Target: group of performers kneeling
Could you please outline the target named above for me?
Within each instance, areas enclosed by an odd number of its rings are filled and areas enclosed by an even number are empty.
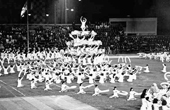
[[[109,92],[109,89],[103,90],[99,89],[99,87],[98,83],[103,84],[107,82],[113,83],[120,82],[120,83],[125,81],[126,80],[128,82],[132,82],[137,79],[137,74],[141,73],[143,67],[137,66],[134,68],[132,68],[131,64],[125,63],[121,63],[113,65],[110,64],[110,62],[105,62],[97,64],[90,64],[84,65],[80,63],[76,62],[64,62],[64,60],[57,58],[48,60],[44,59],[31,60],[25,61],[22,60],[18,62],[16,60],[13,65],[5,65],[5,59],[1,58],[0,61],[1,62],[0,71],[1,75],[4,75],[18,73],[17,87],[23,87],[22,80],[26,79],[30,81],[31,90],[37,88],[37,84],[40,83],[45,83],[45,91],[52,90],[51,86],[49,85],[56,84],[60,84],[61,82],[61,86],[57,85],[62,89],[58,92],[66,92],[73,89],[73,90],[78,88],[78,90],[77,94],[84,94],[86,93],[85,89],[89,88],[94,87],[94,94],[91,95],[94,96],[98,96],[102,94],[102,93],[106,93]],[[161,101],[164,106],[164,102],[166,101],[166,107],[169,102],[168,100],[170,95],[164,95],[168,93],[169,93],[169,89],[163,87],[163,89],[158,89],[158,87],[154,86],[156,88],[155,90],[152,86],[148,91],[147,89],[147,96],[146,94],[146,90],[145,90],[141,93],[139,93],[135,92],[131,87],[129,92],[125,91],[121,91],[116,88],[118,87],[114,87],[112,91],[113,91],[113,95],[109,96],[109,98],[118,98],[120,94],[121,95],[125,96],[129,96],[127,100],[136,100],[135,95],[141,95],[142,101],[142,103],[141,110],[153,110],[149,109],[150,105],[154,105],[157,101],[161,107],[160,103]],[[68,84],[74,83],[75,82],[80,86],[69,86]],[[89,83],[89,85],[84,86],[85,81]],[[146,69],[149,73],[149,69],[147,64]],[[155,97],[158,97],[159,95],[159,99],[155,99]],[[163,101],[162,101],[162,98],[167,100]]]
[[[82,94],[85,93],[84,89],[94,86],[95,87],[93,96],[99,95],[99,94],[104,92],[108,92],[110,90],[100,90],[98,87],[97,83],[98,81],[101,85],[107,82],[113,83],[118,82],[124,82],[124,80],[129,81],[127,82],[132,82],[137,79],[137,74],[141,74],[141,68],[139,67],[131,68],[131,64],[125,63],[121,63],[113,65],[110,64],[110,61],[97,64],[91,64],[83,65],[83,63],[73,62],[74,61],[68,62],[64,62],[64,60],[60,58],[50,59],[51,60],[42,59],[32,60],[22,61],[24,60],[18,61],[16,60],[12,65],[8,64],[9,65],[5,65],[5,59],[1,58],[0,61],[1,62],[0,71],[1,75],[5,75],[9,74],[18,73],[17,87],[23,87],[22,80],[25,79],[29,80],[31,84],[31,89],[33,89],[37,88],[37,83],[41,83],[44,82],[45,84],[45,89],[43,90],[51,90],[50,85],[53,84],[60,84],[61,82],[61,91],[59,92],[64,92],[70,89],[74,89],[78,87],[74,86],[69,86],[66,84],[72,84],[70,83],[75,82],[80,85],[79,86],[79,90],[78,94]],[[128,93],[124,91],[120,91],[122,92],[116,92],[113,94],[118,94],[127,95]],[[87,82],[91,85],[85,86],[83,86],[83,82]],[[116,95],[109,98],[116,97],[118,97]],[[115,87],[115,91],[117,91]],[[3,69],[3,74],[2,72]]]

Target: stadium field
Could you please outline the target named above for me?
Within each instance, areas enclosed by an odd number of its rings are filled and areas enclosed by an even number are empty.
[[[38,97],[36,100],[40,99],[40,97],[48,97],[47,99],[50,97],[55,96],[53,97],[62,96],[68,96],[73,99],[88,105],[97,110],[139,110],[141,103],[140,96],[136,96],[138,100],[132,101],[127,101],[127,96],[120,96],[119,98],[115,99],[109,99],[109,96],[111,96],[113,87],[116,86],[118,90],[130,92],[129,91],[129,90],[132,86],[136,92],[142,92],[144,88],[148,89],[152,84],[153,83],[157,83],[159,88],[161,82],[165,82],[164,75],[165,74],[161,72],[162,68],[162,62],[155,60],[144,59],[136,58],[131,58],[131,63],[133,68],[136,64],[137,65],[145,67],[147,63],[148,64],[150,69],[150,73],[142,73],[137,75],[137,80],[133,81],[135,82],[130,83],[125,80],[122,84],[117,82],[114,84],[107,82],[104,84],[100,84],[97,82],[99,86],[99,88],[103,90],[107,89],[111,90],[107,93],[103,94],[100,96],[92,96],[92,95],[94,91],[94,87],[89,88],[85,90],[87,93],[83,95],[81,95],[75,94],[78,92],[78,88],[74,90],[70,90],[69,92],[65,93],[61,93],[59,92],[60,88],[60,84],[52,84],[51,86],[52,90],[50,91],[44,91],[44,87],[45,87],[44,83],[38,83],[37,87],[39,88],[35,89],[30,89],[30,81],[24,79],[23,81],[24,87],[20,88],[16,88],[17,82],[17,74],[12,74],[0,77],[0,87],[1,85],[0,92],[0,109],[4,108],[4,110],[9,110],[7,109],[6,109],[1,100],[8,99],[14,99],[18,98],[18,99],[22,98],[23,99],[29,97],[29,98]],[[57,107],[59,108],[52,106],[54,107],[48,106],[54,109],[53,110],[64,110],[67,108]],[[117,58],[111,58],[112,62],[112,64],[117,64]],[[170,71],[170,63],[166,62],[167,66],[167,71]],[[74,85],[78,86],[79,85],[74,82],[74,83],[67,85]],[[76,109],[78,110],[86,110],[80,107]],[[88,81],[85,81],[84,85],[88,85]],[[69,98],[66,98],[62,100],[69,100]],[[69,107],[68,108],[68,110],[72,110]],[[72,101],[71,99],[70,102]]]

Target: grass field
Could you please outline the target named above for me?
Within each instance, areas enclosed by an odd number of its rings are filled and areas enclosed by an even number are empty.
[[[48,91],[44,91],[44,83],[38,83],[38,88],[34,90],[30,89],[30,83],[27,79],[23,81],[24,87],[20,88],[16,88],[17,74],[12,74],[0,77],[0,86],[1,84],[0,93],[0,98],[9,97],[17,97],[34,96],[38,96],[57,95],[68,95],[80,101],[90,105],[100,110],[139,110],[141,103],[140,98],[141,97],[137,96],[137,100],[133,101],[126,101],[127,97],[125,96],[121,96],[120,98],[116,99],[109,99],[108,97],[112,94],[112,90],[114,86],[117,86],[117,89],[120,90],[129,91],[130,87],[133,87],[135,91],[140,92],[142,92],[143,89],[148,88],[150,87],[152,83],[157,83],[159,87],[160,83],[165,81],[164,77],[162,76],[165,75],[161,72],[162,68],[162,62],[153,60],[144,59],[140,59],[134,58],[135,59],[131,59],[132,63],[132,66],[137,65],[144,66],[148,63],[150,68],[151,73],[141,73],[141,74],[137,76],[137,80],[132,83],[127,82],[111,84],[112,83],[99,84],[99,88],[102,89],[110,89],[110,92],[106,93],[101,96],[92,97],[91,95],[93,94],[94,87],[92,87],[88,89],[86,89],[87,94],[82,95],[78,95],[75,93],[79,90],[78,89],[72,90],[66,93],[59,93],[60,87],[59,89],[60,84],[56,85],[54,84],[50,87],[54,90]],[[166,63],[167,65],[167,70],[170,71],[170,63]],[[113,59],[112,63],[115,64],[117,63],[117,59]],[[74,85],[78,86],[78,84],[74,83],[68,85]],[[88,82],[85,82],[85,85],[88,85]]]

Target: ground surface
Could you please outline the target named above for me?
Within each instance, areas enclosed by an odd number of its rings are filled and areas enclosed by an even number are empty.
[[[132,83],[127,82],[111,84],[112,83],[108,83],[102,84],[104,85],[99,84],[99,88],[102,89],[110,89],[110,92],[106,93],[101,96],[94,97],[90,96],[93,94],[94,87],[92,87],[88,89],[86,89],[87,93],[87,94],[82,95],[78,95],[75,93],[79,90],[78,89],[72,90],[66,93],[59,93],[60,87],[59,89],[60,84],[51,86],[53,90],[51,91],[44,91],[44,83],[39,83],[38,85],[38,89],[31,90],[30,87],[30,82],[26,80],[23,81],[24,87],[22,88],[16,88],[16,84],[17,74],[13,74],[0,77],[0,87],[1,85],[0,92],[0,100],[5,98],[9,98],[13,97],[17,98],[22,97],[43,97],[50,96],[48,97],[55,96],[65,96],[65,95],[91,106],[99,110],[139,110],[141,103],[140,98],[138,95],[136,101],[126,101],[127,97],[125,96],[121,96],[120,98],[116,99],[111,99],[107,98],[113,93],[111,91],[115,85],[119,91],[120,90],[129,91],[130,87],[133,87],[135,91],[139,92],[143,92],[141,91],[146,88],[147,90],[151,85],[153,83],[157,83],[158,85],[162,82],[166,82],[163,76],[164,75],[161,71],[162,67],[162,62],[153,60],[135,58],[131,59],[132,63],[132,66],[137,65],[144,66],[148,63],[150,68],[151,73],[141,73],[141,74],[137,76],[137,80]],[[116,64],[118,59],[114,58],[112,59],[112,64]],[[170,71],[170,63],[166,63],[167,65],[167,70]],[[74,83],[69,85],[74,85],[78,86],[78,84]],[[88,82],[85,82],[85,85],[88,85]],[[57,109],[55,110],[59,110],[61,109]]]

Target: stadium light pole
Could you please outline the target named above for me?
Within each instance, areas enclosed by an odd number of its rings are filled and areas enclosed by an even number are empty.
[[[29,53],[29,9],[28,4],[29,0],[27,0],[27,53]]]
[[[67,8],[68,10],[67,4],[67,0],[64,1],[64,5],[65,9],[64,7],[65,11],[65,24],[67,24],[68,17],[68,13],[66,12],[68,12]]]
[[[56,27],[56,16],[57,16],[56,12],[57,8],[57,1],[55,1],[54,8],[54,23]]]

